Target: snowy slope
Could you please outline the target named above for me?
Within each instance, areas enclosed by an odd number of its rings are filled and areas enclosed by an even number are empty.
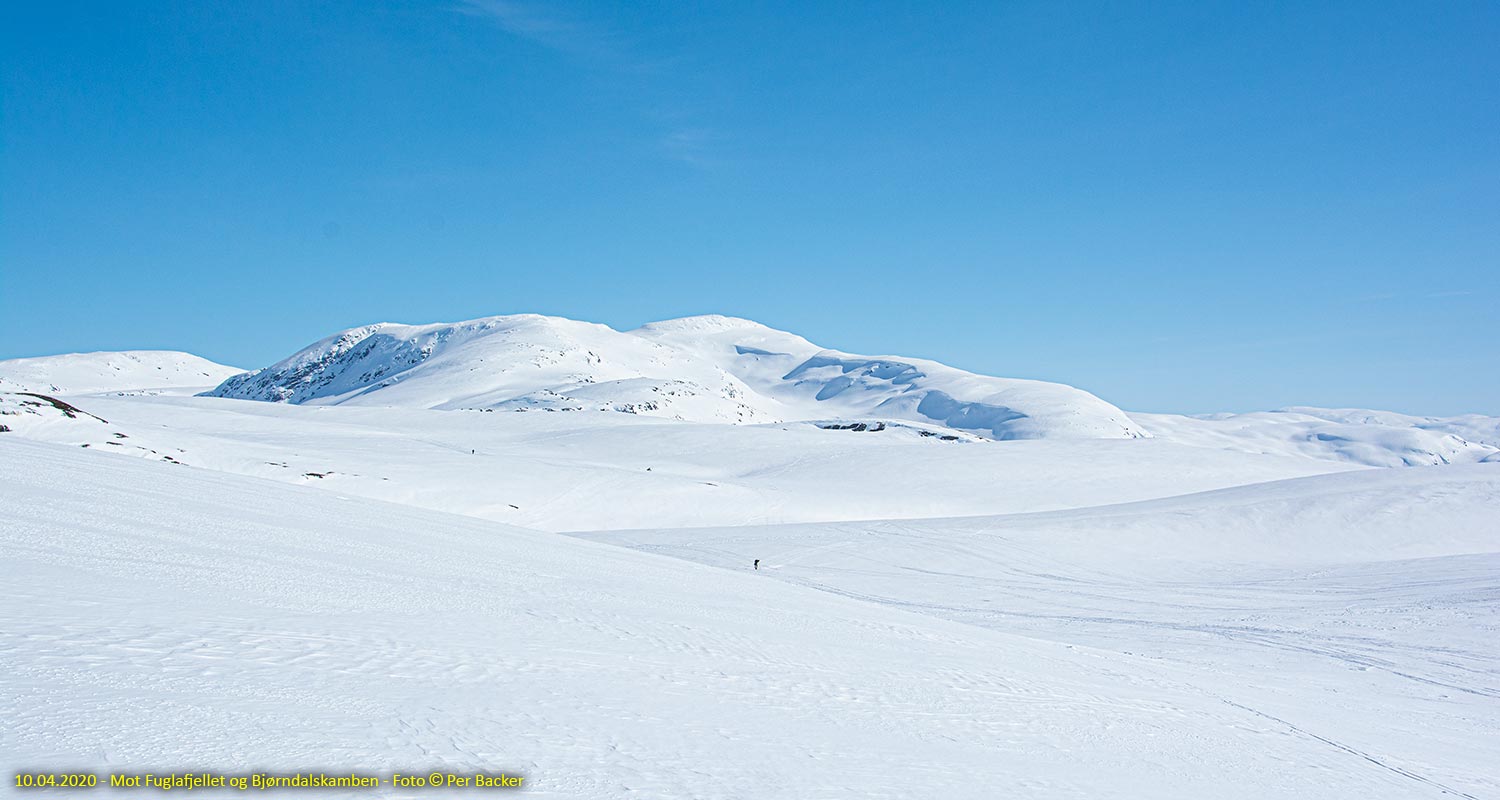
[[[1437,465],[1500,461],[1500,417],[1473,415],[1445,418],[1412,416],[1390,412],[1355,409],[1326,409],[1298,407],[1280,411],[1192,416],[1132,412],[1132,417],[1158,436],[1189,445],[1246,452],[1304,456],[1381,467]]]
[[[514,315],[449,324],[407,325],[384,323],[343,331],[264,369],[227,380],[210,394],[222,397],[305,404],[344,404],[449,409],[472,408],[563,411],[610,410],[705,422],[765,422],[858,417],[933,423],[998,439],[1039,438],[1134,438],[1147,435],[1118,409],[1086,392],[1058,384],[980,376],[924,360],[853,355],[819,348],[799,337],[748,321],[724,317],[696,317],[648,325],[635,331],[619,332],[605,326],[537,315]]]
[[[639,543],[708,543],[723,540],[764,541],[774,547],[789,546],[788,557],[808,548],[822,549],[830,537],[881,539],[884,531],[931,532],[905,543],[893,536],[896,546],[925,547],[947,539],[1001,550],[1035,548],[1036,554],[1080,564],[1095,561],[1112,571],[1149,569],[1168,572],[1239,567],[1306,567],[1500,553],[1500,465],[1479,464],[1415,470],[1364,469],[1266,482],[1129,503],[1107,504],[1044,512],[907,521],[875,520],[812,524],[583,533],[576,535]],[[868,548],[830,556],[858,561],[871,556]],[[727,564],[744,560],[744,554],[735,554]]]
[[[406,325],[383,323],[344,331],[321,341],[268,368],[229,379],[211,393],[216,396],[291,403],[365,405],[445,409],[484,408],[570,410],[613,410],[714,421],[771,420],[743,385],[711,364],[695,361],[674,350],[594,324],[537,315],[513,315],[452,324]]]
[[[1326,729],[1293,725],[1242,700],[1244,676],[1184,668],[1102,650],[1034,640],[789,584],[742,568],[719,569],[552,535],[246,478],[9,438],[0,443],[0,747],[14,765],[110,770],[321,768],[336,771],[519,770],[535,797],[984,798],[1401,798],[1491,794],[1496,788],[1483,737],[1459,738],[1493,723],[1489,698],[1462,696],[1476,713],[1456,728],[1437,715],[1427,743],[1404,741],[1369,750],[1350,746]],[[1389,712],[1394,719],[1425,701],[1414,696]],[[1309,708],[1325,701],[1318,686],[1301,698]]]
[[[800,411],[800,417],[891,418],[931,422],[1001,440],[1058,437],[1085,438],[1140,438],[1148,435],[1123,412],[1089,393],[1062,384],[976,375],[928,360],[885,356],[863,356],[819,348],[794,335],[742,319],[707,315],[649,324],[632,333],[697,355],[721,366],[761,394]]]
[[[226,382],[274,403],[123,389],[94,394],[0,392],[0,746],[22,765],[157,768],[191,758],[224,769],[298,763],[405,771],[441,767],[523,771],[540,797],[1500,797],[1491,751],[1500,729],[1500,463],[1500,420],[1316,409],[1205,417],[1138,415],[1154,438],[1096,437],[1113,418],[1068,387],[984,378],[915,359],[849,356],[745,320],[699,316],[626,331],[545,317],[507,317],[449,326],[381,326],[325,341],[274,369]],[[564,538],[495,522],[559,530],[609,529]],[[506,413],[544,409],[609,409],[634,413]]]
[[[1361,468],[1319,439],[1272,421],[1260,423],[1260,438],[1191,436],[1164,426],[1155,439],[988,441],[932,425],[834,422],[729,425],[684,422],[631,414],[548,414],[281,404],[185,397],[74,397],[72,417],[40,398],[0,394],[0,436],[16,436],[263,477],[550,530],[697,526],[953,516],[1044,511],[1149,499],[1253,483]],[[1353,431],[1351,437],[1385,433],[1374,427]],[[1382,456],[1401,451],[1365,450]]]
[[[78,394],[146,391],[177,393],[214,386],[242,370],[213,362],[188,353],[171,351],[122,351],[85,353],[4,360],[0,362],[0,392],[35,392],[51,394]]]
[[[986,514],[1057,509],[1128,501],[1348,469],[1351,465],[1296,456],[1266,455],[1193,447],[1157,439],[1121,440],[1046,439],[1002,442],[956,437],[948,428],[831,422],[740,425],[682,422],[631,414],[514,413],[278,404],[195,397],[74,398],[83,415],[71,419],[41,400],[0,394],[0,421],[16,436],[264,477],[551,530],[685,526]]]
[[[1250,709],[1285,735],[1308,737],[1356,761],[1360,770],[1387,771],[1400,782],[1372,797],[1500,797],[1500,768],[1493,754],[1500,723],[1500,464],[1405,470],[1360,470],[1124,505],[995,517],[641,531],[602,531],[585,537],[729,569],[762,559],[760,572],[771,579],[972,625],[1105,650],[1191,684],[1237,708]],[[1318,796],[1339,792],[1343,778],[1331,774]]]
[[[1500,448],[1500,417],[1471,414],[1452,417],[1432,417],[1408,415],[1394,412],[1359,409],[1334,409],[1307,407],[1283,408],[1282,413],[1307,415],[1338,423],[1354,425],[1380,425],[1394,427],[1407,427],[1459,436],[1472,443]]]

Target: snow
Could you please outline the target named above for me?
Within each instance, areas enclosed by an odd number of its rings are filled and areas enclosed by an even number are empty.
[[[264,371],[245,374],[183,354],[107,353],[0,361],[0,746],[16,768],[115,770],[511,771],[534,797],[995,798],[1479,798],[1500,796],[1500,434],[1500,418],[1312,408],[1200,416],[1130,414],[1071,386],[977,376],[917,358],[843,354],[748,320],[708,315],[629,330],[522,314],[454,324],[367,326],[330,337]],[[387,788],[364,796],[420,796]]]
[[[833,421],[755,425],[692,423],[628,414],[596,413],[548,414],[280,404],[211,398],[149,397],[74,399],[79,408],[102,419],[67,419],[46,405],[19,406],[0,397],[0,420],[23,436],[302,484],[312,483],[355,496],[384,499],[550,530],[718,525],[966,515],[1048,510],[1144,499],[1354,468],[1345,464],[1287,455],[1261,455],[1192,447],[1159,439],[1091,440],[1052,439],[999,442],[970,436],[946,442],[954,432],[940,426],[867,422],[865,431],[819,427],[852,423]]]
[[[1475,415],[1445,418],[1413,416],[1381,411],[1298,407],[1280,411],[1196,416],[1135,413],[1131,415],[1156,435],[1187,444],[1209,448],[1305,456],[1379,467],[1440,465],[1500,461],[1500,418]]]
[[[1252,711],[1281,735],[1303,735],[1412,782],[1378,790],[1379,797],[1496,796],[1500,778],[1493,756],[1500,718],[1500,464],[1411,470],[1367,470],[1289,480],[1133,504],[999,517],[782,526],[599,532],[586,537],[731,570],[760,557],[762,574],[771,579],[964,624],[1110,652],[1140,668],[1185,684],[1232,707]],[[1311,796],[1330,796],[1348,790],[1342,770]],[[1228,780],[1215,795],[1254,795],[1249,786]]]
[[[479,408],[562,411],[609,410],[704,422],[771,422],[839,417],[887,417],[972,431],[993,438],[1138,438],[1146,435],[1123,411],[1084,391],[1060,384],[979,376],[926,360],[852,355],[819,348],[800,337],[745,320],[712,316],[654,323],[622,333],[602,325],[536,315],[515,315],[427,325],[376,324],[348,330],[324,339],[267,368],[229,379],[210,393],[215,396],[289,403],[343,404],[446,409]]]
[[[54,394],[83,394],[107,392],[140,392],[190,394],[216,385],[243,370],[213,362],[188,353],[172,351],[121,351],[101,352],[0,360],[0,392],[36,392]]]
[[[0,539],[6,555],[0,621],[0,744],[16,764],[160,770],[189,761],[227,771],[290,765],[366,770],[505,769],[527,775],[528,795],[540,797],[1306,797],[1479,797],[1500,789],[1488,752],[1497,720],[1479,617],[1443,617],[1443,610],[1483,614],[1494,603],[1493,560],[1473,565],[1461,580],[1458,564],[1408,570],[1401,591],[1410,601],[1437,600],[1437,610],[1409,621],[1441,623],[1415,638],[1445,644],[1443,652],[1369,649],[1399,660],[1368,674],[1349,664],[1339,684],[1317,683],[1272,703],[1287,678],[1238,672],[1244,661],[1208,664],[1018,635],[893,600],[934,585],[884,561],[884,547],[773,554],[778,570],[726,568],[302,487],[7,437],[0,440]],[[1223,613],[1218,595],[1121,579],[1096,590],[1124,602],[1125,614],[1160,605],[1159,616]],[[839,596],[840,562],[883,568],[880,597]],[[1047,581],[1036,534],[1004,551],[1024,558],[1011,573],[1026,587]],[[1375,577],[1341,574],[1316,585],[1344,589],[1344,603],[1368,603]],[[1144,625],[1131,634],[1143,651],[1168,645],[1190,633]],[[1390,676],[1404,669],[1442,670],[1452,686]],[[783,579],[796,563],[809,584],[830,577],[824,589]],[[1074,588],[1081,603],[1096,604],[1094,581]],[[1470,474],[1452,480],[1489,488],[1495,480]],[[991,563],[960,555],[965,569],[993,570]],[[1346,724],[1379,716],[1385,724],[1365,731]],[[903,535],[892,526],[876,541],[885,545]],[[951,558],[952,540],[928,542]]]

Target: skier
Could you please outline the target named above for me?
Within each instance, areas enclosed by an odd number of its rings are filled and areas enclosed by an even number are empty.
[[[754,569],[758,571],[759,559],[755,559],[754,562]]]

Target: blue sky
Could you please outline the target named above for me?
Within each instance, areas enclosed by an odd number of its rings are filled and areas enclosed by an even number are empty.
[[[1305,404],[1387,408],[1421,413],[1500,412],[1500,4],[1478,3],[564,3],[452,2],[5,3],[0,24],[0,358],[97,349],[178,348],[244,367],[261,366],[342,327],[383,320],[427,322],[533,310],[627,327],[655,319],[709,312],[747,316],[844,350],[930,357],[976,371],[1078,384],[1128,409],[1197,412]]]

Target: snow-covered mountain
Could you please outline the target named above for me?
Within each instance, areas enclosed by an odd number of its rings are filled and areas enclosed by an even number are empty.
[[[1124,411],[1086,392],[1059,384],[981,376],[922,359],[861,356],[822,348],[801,337],[736,317],[702,316],[652,323],[624,333],[602,325],[535,315],[515,315],[456,323],[413,326],[385,323],[343,331],[267,368],[247,373],[187,353],[167,351],[104,352],[0,360],[0,425],[29,436],[101,446],[88,414],[74,420],[42,400],[5,394],[27,391],[45,395],[188,395],[214,387],[204,395],[300,405],[496,411],[610,411],[703,423],[805,423],[827,428],[871,431],[882,440],[905,434],[931,438],[1092,440],[1155,437],[1196,448],[1380,467],[1500,462],[1500,416],[1423,417],[1375,410],[1296,407],[1275,411],[1187,416]]]
[[[182,757],[234,769],[284,758],[382,771],[521,769],[533,794],[550,797],[757,796],[940,797],[1500,797],[1492,749],[1500,713],[1494,682],[1494,599],[1500,596],[1500,462],[1500,437],[1500,419],[1318,409],[1212,416],[1130,415],[1071,387],[980,377],[922,360],[850,356],[744,320],[693,317],[627,331],[536,316],[447,325],[369,327],[331,338],[269,369],[229,379],[216,393],[280,403],[134,389],[64,380],[67,359],[43,359],[25,392],[0,394],[0,698],[53,698],[47,713],[0,716],[0,748],[40,771],[157,768]],[[502,413],[510,409],[603,409],[636,413]],[[1359,465],[1443,465],[1390,471]]]
[[[214,386],[243,370],[213,362],[189,353],[173,351],[121,351],[82,353],[6,360],[0,361],[0,392],[33,392],[53,394],[88,394],[105,392],[176,391]]]
[[[1061,384],[983,376],[922,359],[857,355],[821,348],[796,335],[738,318],[706,316],[660,322],[623,332],[601,325],[538,315],[515,315],[427,325],[375,324],[339,332],[265,369],[232,377],[207,394],[212,396],[301,404],[547,411],[609,410],[704,422],[774,422],[791,420],[880,418],[941,425],[996,439],[1063,438],[1141,438],[1148,435],[1121,410],[1087,392]]]
[[[1500,417],[1469,415],[1454,417],[1421,417],[1375,410],[1296,407],[1277,411],[1193,416],[1133,412],[1133,417],[1156,435],[1181,444],[1262,454],[1294,455],[1380,467],[1423,466],[1500,461]]]

